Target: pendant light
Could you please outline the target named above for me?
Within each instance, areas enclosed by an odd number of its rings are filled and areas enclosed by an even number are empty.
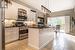
[[[8,4],[12,4],[12,1],[11,3],[12,0],[2,0],[2,2],[1,3],[3,8],[7,8],[8,6]]]

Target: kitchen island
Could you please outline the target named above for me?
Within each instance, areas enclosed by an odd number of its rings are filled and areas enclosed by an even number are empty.
[[[51,31],[51,28],[47,27],[41,28],[35,27],[31,27],[29,28],[28,39],[28,45],[35,48],[39,50],[40,49],[46,46],[47,44],[53,40],[54,36],[54,32]]]

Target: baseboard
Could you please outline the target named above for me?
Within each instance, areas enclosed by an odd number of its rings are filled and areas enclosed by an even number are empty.
[[[9,44],[20,40],[17,39],[9,42],[5,42],[5,46],[7,44]]]

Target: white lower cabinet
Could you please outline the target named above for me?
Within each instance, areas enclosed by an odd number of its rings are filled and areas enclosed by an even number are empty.
[[[17,27],[8,27],[10,28],[5,28],[5,43],[8,43],[19,39],[19,28]]]
[[[39,50],[44,47],[50,42],[53,40],[54,36],[54,32],[51,31],[51,28],[41,28],[43,29],[37,28],[29,28],[28,39],[28,45],[37,49],[38,50]]]

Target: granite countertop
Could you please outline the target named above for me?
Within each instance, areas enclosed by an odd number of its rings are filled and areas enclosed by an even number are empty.
[[[27,28],[35,28],[40,29],[47,28],[51,28],[47,26],[42,27],[34,26],[30,26]],[[16,26],[11,26],[7,27],[4,28],[7,28],[18,27]]]
[[[10,28],[17,27],[19,26],[5,26],[5,28]]]
[[[40,29],[47,28],[51,28],[49,27],[28,27],[31,28],[36,28]]]

